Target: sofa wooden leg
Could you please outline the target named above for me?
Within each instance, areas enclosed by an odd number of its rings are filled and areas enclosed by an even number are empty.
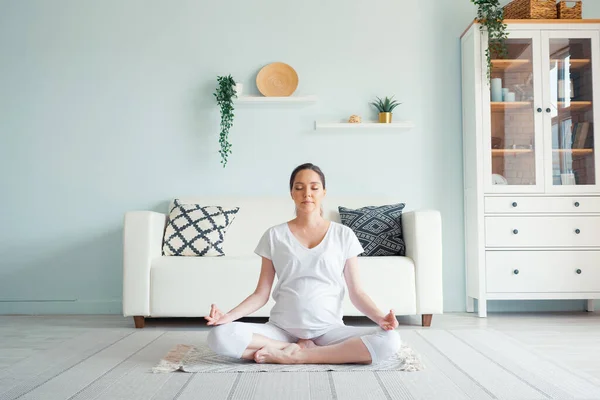
[[[145,327],[145,317],[143,316],[134,316],[133,319],[134,317],[135,328],[136,328],[140,329]]]
[[[432,314],[423,314],[422,317],[422,326],[425,327],[430,327],[432,319]]]

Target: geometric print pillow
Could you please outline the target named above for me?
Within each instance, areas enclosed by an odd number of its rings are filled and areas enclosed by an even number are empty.
[[[342,223],[353,230],[365,251],[360,255],[365,256],[405,256],[405,245],[402,234],[401,216],[403,208],[406,206],[402,202],[397,204],[378,206],[368,206],[357,209],[350,209],[342,206],[338,207],[339,212]]]
[[[164,236],[163,247],[163,255],[168,256],[225,256],[222,247],[226,232],[237,214],[239,207],[231,208],[225,208],[217,206],[201,206],[197,204],[183,204],[175,198],[169,217]]]

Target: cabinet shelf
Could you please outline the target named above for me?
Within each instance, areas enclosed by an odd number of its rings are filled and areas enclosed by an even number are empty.
[[[492,156],[495,157],[500,157],[508,155],[514,155],[529,154],[533,153],[533,149],[492,149]]]
[[[567,102],[558,102],[558,106],[560,110],[565,110],[569,109],[574,111],[588,108],[592,106],[592,102],[590,101],[571,101],[569,107],[566,106]]]
[[[585,148],[586,149],[553,149],[552,151],[555,153],[572,153],[573,155],[586,154],[590,154],[594,152],[594,150]]]
[[[525,109],[532,108],[532,102],[524,102],[518,101],[520,102],[491,102],[491,110],[494,112],[500,112],[509,109]]]
[[[494,71],[518,71],[531,70],[531,60],[525,59],[492,59],[492,64]]]
[[[584,67],[590,64],[591,60],[589,59],[570,59],[570,69],[576,69]],[[553,63],[557,63],[560,67],[564,66],[566,60],[562,59],[551,59],[552,64]]]
[[[533,149],[492,149],[492,157],[500,157],[510,155],[514,155],[529,154],[533,152]],[[593,149],[552,149],[553,153],[571,153],[574,155],[589,154],[593,153]]]
[[[525,59],[494,59],[492,62],[493,70],[500,72],[517,72],[532,71],[532,65],[531,60]],[[570,69],[576,69],[584,67],[590,64],[591,60],[589,59],[570,59],[569,61]],[[561,59],[551,59],[552,64],[556,63],[562,68],[567,60]]]
[[[532,102],[525,102],[520,101],[516,102],[491,102],[491,108],[492,112],[502,112],[506,110],[533,110],[533,106]],[[571,101],[567,107],[567,102],[562,101],[557,103],[559,110],[563,111],[567,110],[576,111],[585,110],[583,109],[591,108],[593,103],[590,101]]]

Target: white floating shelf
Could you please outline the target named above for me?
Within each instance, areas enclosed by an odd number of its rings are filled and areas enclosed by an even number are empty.
[[[315,122],[315,130],[343,130],[341,129],[350,130],[406,130],[416,127],[412,121],[403,121],[388,123],[381,123],[373,121],[357,123],[325,123]]]
[[[241,96],[233,101],[236,103],[251,103],[255,104],[258,103],[281,104],[304,104],[315,103],[317,100],[317,96],[313,95],[306,96],[297,96],[277,97],[255,96]]]

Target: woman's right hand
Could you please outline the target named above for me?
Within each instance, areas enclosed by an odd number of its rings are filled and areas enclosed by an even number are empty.
[[[207,325],[220,325],[228,323],[234,320],[230,314],[224,314],[215,304],[211,304],[211,309],[209,315],[204,317],[207,321]]]

